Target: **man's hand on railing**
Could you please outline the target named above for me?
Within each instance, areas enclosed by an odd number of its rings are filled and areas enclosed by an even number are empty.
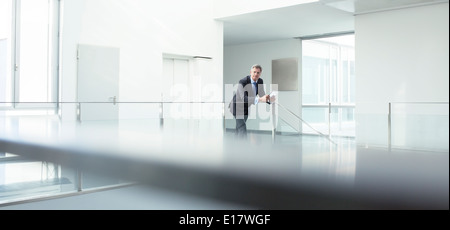
[[[270,98],[269,95],[265,95],[265,96],[259,98],[259,102],[268,103],[270,102]]]
[[[270,97],[270,103],[272,103],[276,101],[276,97],[277,96],[273,95],[271,96]]]
[[[266,103],[270,104],[276,101],[276,96],[274,95],[266,95],[264,96],[259,98],[259,102]]]

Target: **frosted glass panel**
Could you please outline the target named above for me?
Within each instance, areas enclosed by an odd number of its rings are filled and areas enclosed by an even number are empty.
[[[302,114],[303,120],[315,129],[315,130],[312,129],[307,125],[303,123],[303,128],[302,126],[303,133],[313,134],[317,134],[316,130],[324,134],[328,135],[329,133],[329,120],[328,122],[329,116],[329,111],[328,107],[321,108],[317,107],[309,108],[303,107],[302,110]]]
[[[449,151],[449,107],[448,103],[438,104],[432,104],[428,103],[420,104],[411,104],[394,103],[392,106],[392,121],[391,125],[392,129],[392,147],[404,148],[411,149],[409,148],[428,150],[445,151]]]

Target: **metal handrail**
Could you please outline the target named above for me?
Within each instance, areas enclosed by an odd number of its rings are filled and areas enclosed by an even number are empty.
[[[284,106],[277,102],[273,102],[277,105],[282,108],[289,113],[294,116],[300,121],[305,124],[310,128],[315,131],[319,135],[324,137],[334,144],[337,145],[337,143],[332,140],[329,135],[326,135],[319,131],[313,128],[310,124],[305,121],[299,116],[290,110],[288,109]]]
[[[317,108],[328,108],[330,105],[328,104],[319,105],[315,104],[316,105],[310,104],[303,104],[302,107]],[[349,104],[345,105],[335,105],[331,104],[331,106],[331,107],[336,108],[353,108],[356,106],[354,105]]]
[[[175,102],[177,101],[165,102],[161,101],[159,102],[77,102],[76,116],[78,122],[81,122],[81,105],[84,104],[98,104],[111,103],[115,105],[118,104],[159,104],[160,109],[159,110],[160,127],[164,127],[164,104],[221,104],[222,106],[222,116],[223,128],[225,131],[225,102],[207,102],[203,101],[197,102]]]
[[[121,102],[115,101],[117,102],[105,101],[79,101],[75,102],[14,102],[16,104],[76,104],[80,103],[103,104],[107,103],[116,104],[148,104],[169,103],[169,104],[176,103],[185,103],[192,104],[196,103],[203,104],[216,104],[225,103],[223,102],[213,102],[201,101],[197,102],[193,101],[183,101],[179,102],[175,101],[148,101],[125,101]],[[14,103],[12,102],[0,102],[0,104],[9,104]]]

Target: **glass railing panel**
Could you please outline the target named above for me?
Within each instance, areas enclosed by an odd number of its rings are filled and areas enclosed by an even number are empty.
[[[305,122],[303,124],[303,133],[308,134],[316,134],[318,133],[312,129],[314,129],[326,135],[336,136],[355,137],[355,107],[342,105],[343,106],[335,105],[302,105],[302,118]]]
[[[167,102],[163,103],[163,107],[164,106],[163,110],[164,118],[177,119],[215,119],[215,120],[223,118],[223,103],[207,102]]]
[[[355,110],[354,106],[333,106],[331,107],[330,124],[330,132],[332,136],[338,136],[355,137]]]
[[[16,159],[7,160],[8,157],[0,158],[0,204],[4,203],[13,202],[29,199],[34,199],[40,197],[46,197],[72,191],[76,191],[75,181],[75,174],[72,174],[62,171],[60,166],[49,162],[38,162],[24,159],[11,154],[11,158],[18,158]]]
[[[299,118],[300,116],[289,110],[283,106],[279,104],[275,104],[275,115],[278,122],[277,123],[277,131],[283,133],[288,133],[286,134],[294,133],[298,134],[301,133],[301,128],[302,122]]]
[[[309,107],[303,106],[302,109],[302,118],[306,123],[302,123],[302,133],[307,134],[317,134],[316,130],[322,133],[323,134],[328,135],[329,133],[329,108],[327,107]]]
[[[282,119],[280,115],[280,118],[277,123],[277,127],[276,129],[277,133],[279,133],[283,135],[292,135],[296,134],[297,135],[299,134],[299,130],[294,128],[292,124],[293,122],[287,119],[283,118]],[[297,121],[293,121],[297,123],[299,122]]]
[[[449,103],[412,103],[391,103],[391,148],[398,148],[439,151],[449,151]]]

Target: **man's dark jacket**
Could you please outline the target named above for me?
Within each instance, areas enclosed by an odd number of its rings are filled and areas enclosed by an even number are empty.
[[[251,77],[247,76],[240,80],[237,89],[236,93],[234,95],[232,100],[229,105],[230,111],[236,118],[243,119],[243,117],[248,115],[248,110],[251,105],[255,103],[255,94],[251,82]],[[259,78],[257,82],[257,92],[259,97],[266,95],[264,90],[263,83],[263,79]]]

